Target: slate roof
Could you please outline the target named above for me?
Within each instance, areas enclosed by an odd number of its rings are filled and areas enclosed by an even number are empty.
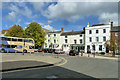
[[[94,26],[101,26],[106,24],[93,24],[95,25],[91,25]]]
[[[69,35],[75,35],[80,34],[84,34],[84,31],[73,31],[71,32],[64,32],[60,35],[62,36]]]
[[[118,31],[120,31],[120,26],[114,26],[111,28],[111,32]]]
[[[61,33],[63,31],[53,31],[51,32],[47,32],[50,33]]]

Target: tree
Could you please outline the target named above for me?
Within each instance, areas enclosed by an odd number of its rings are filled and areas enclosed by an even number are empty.
[[[49,46],[49,48],[52,48],[53,44],[52,42]]]
[[[41,25],[35,22],[33,22],[29,24],[25,30],[25,33],[28,38],[30,38],[34,39],[35,43],[35,45],[42,46],[44,45],[46,38],[45,39],[46,34],[43,30],[41,26],[39,26]]]
[[[113,39],[109,39],[111,40],[106,41],[106,44],[105,42],[107,49],[108,47],[111,52],[112,50],[112,56],[115,56],[115,51],[119,49],[118,48],[117,40]]]
[[[7,34],[6,32],[5,36],[16,37],[21,37],[25,36],[25,33],[22,27],[18,25],[13,25],[12,27],[8,29]]]

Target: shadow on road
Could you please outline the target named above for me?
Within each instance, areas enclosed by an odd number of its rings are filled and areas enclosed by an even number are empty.
[[[16,80],[21,79],[22,79],[22,80],[26,78],[30,80],[31,79],[38,79],[42,80],[47,79],[60,79],[58,78],[65,79],[71,79],[69,78],[78,79],[82,80],[80,79],[87,80],[100,80],[102,79],[97,79],[91,76],[84,74],[73,71],[65,68],[56,66],[57,67],[50,67],[46,68],[36,69],[26,70],[13,72],[5,73],[2,74],[3,80],[16,79]]]

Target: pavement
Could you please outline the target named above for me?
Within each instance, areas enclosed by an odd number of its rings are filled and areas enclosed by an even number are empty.
[[[45,56],[45,55],[41,53],[42,55],[42,56],[36,53],[32,54],[27,53],[23,55],[22,53],[3,53],[5,54],[0,54],[0,56],[2,59],[0,62],[1,65],[2,63],[2,68],[0,70],[1,71],[3,72],[15,70],[24,69],[32,68],[43,67],[51,66],[59,64],[63,62],[63,58],[62,58],[55,56]]]
[[[118,62],[119,58],[119,55],[115,55],[115,57],[112,56],[108,54],[104,55],[100,55],[96,54],[95,56],[92,54],[83,53],[82,57],[97,58],[100,59],[104,59],[117,60]],[[81,53],[78,55],[81,56]]]

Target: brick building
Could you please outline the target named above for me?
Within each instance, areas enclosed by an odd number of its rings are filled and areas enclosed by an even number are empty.
[[[113,26],[113,22],[111,26],[111,32],[110,30],[111,36],[110,40],[111,39],[113,41],[117,41],[118,43],[117,42],[118,46],[118,52],[120,49],[120,26]]]

